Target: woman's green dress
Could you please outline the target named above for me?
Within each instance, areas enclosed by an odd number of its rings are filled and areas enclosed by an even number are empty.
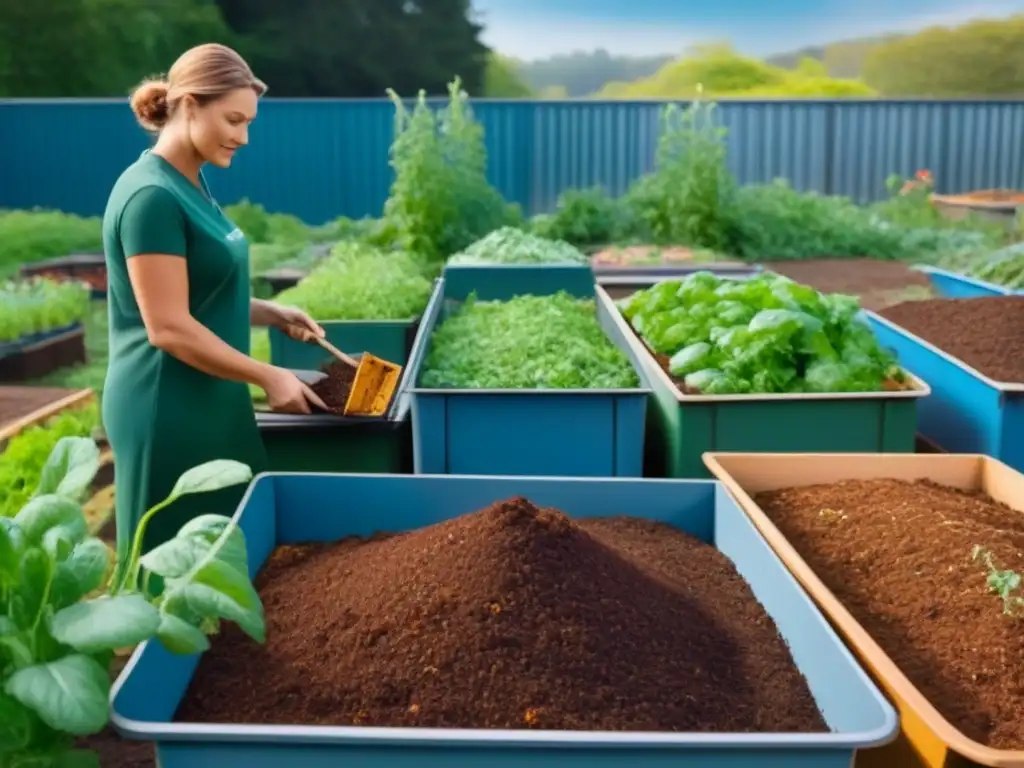
[[[128,274],[126,260],[153,254],[178,256],[186,260],[189,283],[189,309],[194,318],[234,348],[248,355],[250,340],[250,289],[248,243],[242,233],[213,201],[205,184],[201,190],[161,157],[147,151],[120,176],[111,193],[102,223],[108,276],[109,363],[102,403],[103,424],[114,454],[118,559],[122,562],[143,512],[166,497],[182,472],[212,459],[232,459],[248,464],[255,474],[265,469],[266,459],[247,385],[209,376],[150,344]],[[245,487],[240,485],[217,492],[185,496],[155,516],[146,528],[143,552],[173,537],[185,522],[204,513],[233,514]]]

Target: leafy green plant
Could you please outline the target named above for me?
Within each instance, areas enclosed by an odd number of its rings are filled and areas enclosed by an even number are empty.
[[[23,264],[85,252],[99,252],[103,249],[101,220],[97,217],[84,218],[55,211],[41,210],[26,211],[0,211],[0,277],[11,275]]]
[[[666,280],[621,300],[619,306],[624,316],[653,352],[669,357],[668,372],[683,380],[685,392],[712,395],[813,392],[856,392],[906,388],[911,383],[896,366],[894,357],[877,342],[869,326],[858,317],[859,307],[856,297],[824,294],[783,277],[767,274],[746,280],[734,280],[699,271],[681,280]]]
[[[1011,570],[1003,570],[996,566],[992,553],[989,549],[976,545],[972,551],[972,561],[982,563],[987,569],[986,583],[990,592],[998,596],[1003,601],[1003,614],[1015,618],[1024,618],[1024,581],[1019,573]]]
[[[259,244],[302,245],[313,241],[314,230],[292,214],[269,213],[262,205],[244,199],[224,208],[224,213],[244,233],[250,245]]]
[[[61,328],[83,320],[90,311],[90,289],[86,284],[73,281],[55,281],[47,279],[32,279],[6,282],[0,285],[0,343],[15,341],[25,336]]]
[[[461,250],[497,227],[521,223],[521,212],[506,203],[486,179],[487,158],[482,127],[474,118],[460,81],[456,79],[449,87],[449,99],[445,108],[434,113],[422,91],[411,113],[394,91],[387,91],[395,106],[395,138],[391,148],[391,165],[395,173],[390,195],[384,206],[384,231],[377,236],[383,240],[391,239],[400,248],[439,261]]]
[[[531,219],[531,229],[535,234],[548,239],[564,241],[581,248],[590,248],[622,241],[634,237],[637,233],[638,226],[633,211],[620,201],[609,195],[602,186],[585,189],[570,189],[563,192],[558,198],[555,211],[551,214],[541,214]]]
[[[420,386],[434,388],[531,389],[601,389],[629,388],[638,385],[638,377],[628,358],[605,334],[596,317],[594,299],[580,300],[562,292],[552,296],[519,296],[507,301],[478,301],[473,295],[433,332]]]
[[[626,194],[625,203],[641,223],[637,236],[648,235],[653,244],[694,246],[722,252],[736,252],[736,224],[739,214],[736,202],[736,180],[727,167],[726,129],[718,124],[715,117],[716,104],[697,100],[685,110],[672,103],[663,110],[654,172],[639,179]]]
[[[95,403],[79,408],[67,410],[54,416],[41,425],[36,425],[21,431],[9,440],[6,448],[0,455],[0,517],[13,518],[31,496],[40,481],[47,460],[60,440],[67,437],[89,437],[100,424],[99,408]]]
[[[111,576],[111,553],[103,542],[89,535],[79,502],[99,467],[99,451],[92,439],[63,438],[49,457],[34,495],[13,519],[0,519],[0,670],[3,682],[0,698],[0,761],[7,768],[99,766],[96,756],[73,748],[76,737],[97,733],[108,723],[109,667],[114,651],[157,638],[172,653],[195,654],[209,647],[208,635],[215,632],[221,620],[232,621],[257,642],[264,642],[265,624],[262,604],[250,581],[245,536],[229,517],[204,515],[184,525],[176,537],[142,556],[141,543],[148,521],[179,498],[249,481],[252,472],[244,464],[223,460],[197,466],[181,476],[168,498],[145,513],[135,534],[130,558]],[[158,597],[148,594],[142,570],[163,577],[165,589]]]
[[[490,264],[589,264],[587,257],[575,247],[563,241],[547,239],[513,227],[504,227],[492,232],[450,258],[447,263],[455,265]]]
[[[418,315],[427,307],[433,284],[424,274],[422,261],[414,255],[398,251],[385,252],[359,242],[340,242],[327,258],[295,286],[278,294],[277,301],[299,307],[318,320],[404,320]]]

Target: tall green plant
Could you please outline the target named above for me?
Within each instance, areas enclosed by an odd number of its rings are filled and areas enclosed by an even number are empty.
[[[395,106],[395,138],[391,148],[391,165],[395,173],[390,195],[384,206],[384,223],[398,247],[439,261],[459,251],[489,232],[505,224],[517,222],[522,217],[508,205],[486,179],[487,158],[483,130],[474,117],[458,78],[449,87],[449,102],[436,113],[427,102],[422,90],[411,113],[393,90],[387,91]]]
[[[145,513],[135,534],[129,558],[111,575],[111,552],[103,542],[89,535],[80,501],[99,468],[99,451],[92,439],[71,437],[60,440],[46,463],[34,495],[13,519],[0,517],[0,764],[7,768],[82,768],[100,765],[94,753],[74,749],[75,738],[101,731],[107,723],[111,682],[108,670],[114,651],[157,638],[172,653],[192,654],[204,651],[222,619],[232,621],[257,642],[265,641],[263,605],[250,581],[245,540],[241,531],[228,516],[204,515],[184,525],[175,538],[142,556],[141,543],[149,520],[182,496],[213,491],[250,480],[251,470],[239,462],[220,460],[197,466],[182,475],[167,498]],[[148,574],[157,574],[165,580],[163,592],[156,597],[147,590]]]
[[[666,105],[661,116],[661,129],[654,172],[638,180],[627,194],[627,202],[645,224],[650,239],[655,243],[693,246],[724,252],[732,252],[736,243],[737,208],[735,199],[737,183],[727,166],[726,128],[719,126],[715,118],[716,104],[697,100],[684,110],[677,104]]]

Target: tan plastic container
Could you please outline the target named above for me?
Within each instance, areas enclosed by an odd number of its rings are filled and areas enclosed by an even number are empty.
[[[794,454],[704,453],[704,462],[716,479],[722,482],[755,524],[774,551],[780,557],[898,709],[901,721],[900,738],[885,747],[858,751],[855,762],[856,768],[963,768],[980,765],[995,768],[1024,768],[1024,750],[996,750],[970,739],[943,717],[911,682],[817,576],[750,496],[760,492],[790,487],[869,479],[931,480],[952,487],[979,490],[1019,511],[1024,509],[1024,476],[997,460],[985,456],[966,454],[921,455],[917,454]]]

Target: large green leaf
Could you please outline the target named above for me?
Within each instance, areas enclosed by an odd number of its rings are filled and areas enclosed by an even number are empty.
[[[81,437],[63,437],[57,443],[43,467],[36,495],[45,495],[54,494],[78,500],[90,486],[100,466],[100,451],[93,439]]]
[[[36,713],[44,723],[56,730],[75,735],[87,735],[99,732],[107,724],[110,681],[108,673],[98,662],[88,656],[73,654],[49,663],[31,666],[17,671],[6,681],[5,692]]]
[[[123,594],[112,597],[106,596],[93,600],[76,603],[57,612],[51,620],[51,633],[57,641],[81,651],[89,653],[104,650],[131,647],[147,640],[155,635],[160,625],[160,616],[158,610],[139,594]]]
[[[65,532],[65,538],[75,544],[88,534],[87,522],[78,503],[66,497],[54,494],[47,494],[34,497],[15,516],[14,521],[29,543],[36,544],[41,543],[45,534],[56,527]]]
[[[251,469],[247,465],[233,460],[221,459],[204,463],[192,468],[181,475],[171,492],[170,497],[178,497],[183,495],[210,492],[242,483],[248,482],[252,477]]]
[[[32,717],[28,708],[13,697],[0,693],[0,755],[15,753],[23,749],[30,744],[32,735]],[[0,764],[5,763],[0,757]]]
[[[50,602],[58,610],[79,600],[103,585],[105,577],[110,566],[110,551],[103,542],[95,538],[87,538],[76,546],[65,560],[58,564],[51,587]]]
[[[248,610],[229,596],[206,584],[186,582],[168,584],[168,589],[165,593],[164,610],[173,615],[191,615],[206,618],[226,619],[235,623],[252,638],[261,643],[265,641],[265,622],[262,610]]]
[[[161,616],[161,621],[158,633],[158,637],[163,645],[172,653],[183,654],[193,654],[203,652],[211,646],[209,640],[203,631],[177,616],[164,612]]]

